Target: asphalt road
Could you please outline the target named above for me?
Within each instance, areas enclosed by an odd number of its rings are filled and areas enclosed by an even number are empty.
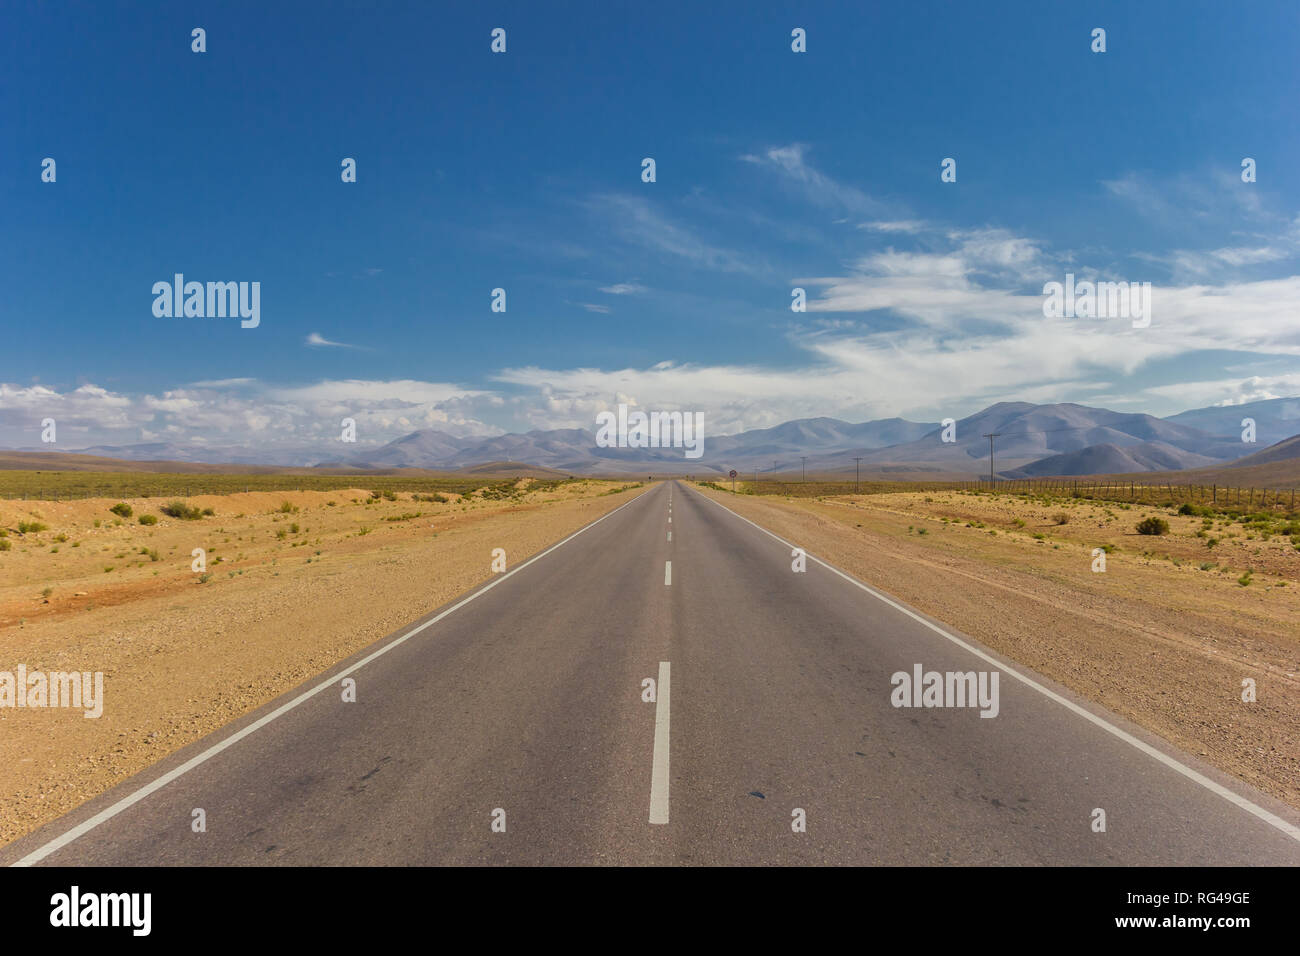
[[[1300,862],[1298,815],[1016,665],[1008,666],[976,642],[884,599],[809,556],[806,572],[793,571],[790,547],[681,482],[654,487],[550,550],[130,780],[96,800],[0,852],[0,861],[65,865],[634,864],[995,864],[1294,865]],[[924,671],[999,672],[997,716],[969,707],[895,707],[891,674]],[[356,680],[356,702],[343,701],[342,676]],[[206,832],[193,832],[195,808],[204,811]],[[656,680],[656,701],[644,701],[646,679]],[[1105,832],[1094,832],[1095,810],[1105,810]]]

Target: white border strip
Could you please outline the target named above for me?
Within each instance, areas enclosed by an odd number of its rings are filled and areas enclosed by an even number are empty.
[[[656,691],[656,708],[649,823],[659,825],[669,823],[670,755],[670,662],[664,661],[659,663],[659,673]]]
[[[1052,700],[1175,771],[1276,828],[1300,843],[1300,828],[1207,777],[1075,703],[1011,668],[866,584],[806,551],[808,558],[871,595]],[[707,495],[700,493],[702,497],[788,547],[796,547],[769,530],[738,514]]]
[[[334,687],[344,678],[397,647],[489,591],[508,578],[549,554],[606,519],[639,500],[643,495],[638,496],[583,527],[571,535],[517,566],[422,624],[415,627],[341,672],[315,686],[148,784],[11,864],[15,867],[29,867],[84,835],[122,812],[308,700],[327,688]]]

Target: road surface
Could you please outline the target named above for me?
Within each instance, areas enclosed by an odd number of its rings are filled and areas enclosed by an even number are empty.
[[[573,536],[245,718],[172,756],[74,812],[0,851],[0,862],[56,865],[807,864],[1294,865],[1300,862],[1300,831],[1294,811],[1208,768],[1016,665],[1005,664],[972,639],[886,600],[810,555],[804,572],[792,571],[791,547],[684,483],[665,481]],[[998,714],[985,718],[973,707],[895,707],[892,674],[924,671],[1000,673]],[[344,701],[344,676],[355,681],[355,702]],[[1105,812],[1105,832],[1093,830],[1098,809]],[[198,808],[207,829],[194,832]]]

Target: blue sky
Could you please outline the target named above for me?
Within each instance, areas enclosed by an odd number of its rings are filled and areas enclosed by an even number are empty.
[[[426,426],[464,434],[582,425],[616,402],[702,411],[714,434],[806,416],[959,418],[996,400],[1074,401],[1163,415],[1196,406],[1300,394],[1299,6],[1292,3],[504,4],[63,3],[7,4],[0,14],[0,323],[0,446],[37,446],[42,417],[60,421],[60,445],[163,440],[279,446],[336,438],[340,416],[354,416],[366,445]],[[1042,286],[1070,272],[1091,280],[1152,282],[1152,324],[1044,318]],[[262,321],[154,317],[152,285],[179,272],[194,281],[260,281]],[[340,182],[342,158],[357,159],[358,182]],[[207,30],[207,53],[191,53],[191,28]],[[806,288],[808,311],[790,311],[792,287]],[[492,28],[507,30],[506,53],[489,51]],[[793,28],[806,29],[808,53],[790,51]],[[944,157],[957,160],[957,182],[939,181]],[[56,159],[57,182],[41,183],[42,158]],[[1242,158],[1257,161],[1258,182],[1241,182]],[[1106,29],[1106,53],[1090,51],[1092,28]],[[641,182],[642,158],[655,158],[657,182]],[[507,312],[489,310],[495,287],[506,288]]]

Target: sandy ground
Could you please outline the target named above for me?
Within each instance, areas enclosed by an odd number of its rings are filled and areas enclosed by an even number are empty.
[[[794,543],[1161,736],[1177,746],[1300,808],[1300,553],[1286,537],[1247,539],[1242,528],[1212,530],[1221,542],[1211,550],[1195,534],[1203,521],[1137,507],[1127,512],[1110,503],[1032,503],[1006,497],[927,493],[816,499],[754,497],[704,490],[705,494]],[[1147,513],[1162,513],[1173,533],[1160,537],[1139,536],[1132,528]],[[1093,548],[1114,545],[1103,574],[1093,572]],[[1242,680],[1256,680],[1256,703],[1242,701]],[[1245,568],[1257,569],[1248,587],[1237,583]],[[1231,571],[1199,568],[1209,562],[1229,565]],[[1068,523],[1056,525],[1055,515],[1064,513]]]
[[[15,529],[19,522],[41,521],[48,529],[20,535],[11,530],[0,553],[0,671],[103,671],[105,704],[102,717],[87,720],[81,710],[0,708],[0,843],[11,841],[198,738],[261,705],[368,644],[430,612],[490,577],[493,548],[504,548],[509,568],[632,498],[639,490],[606,495],[626,482],[576,482],[529,493],[523,480],[520,500],[411,500],[409,493],[373,502],[365,489],[196,496],[187,503],[216,513],[195,521],[163,517],[153,527],[137,523],[140,513],[157,514],[162,499],[125,499],[135,514],[122,519],[107,510],[119,500],[0,501],[0,527]],[[205,549],[205,572],[191,570],[195,548]]]

